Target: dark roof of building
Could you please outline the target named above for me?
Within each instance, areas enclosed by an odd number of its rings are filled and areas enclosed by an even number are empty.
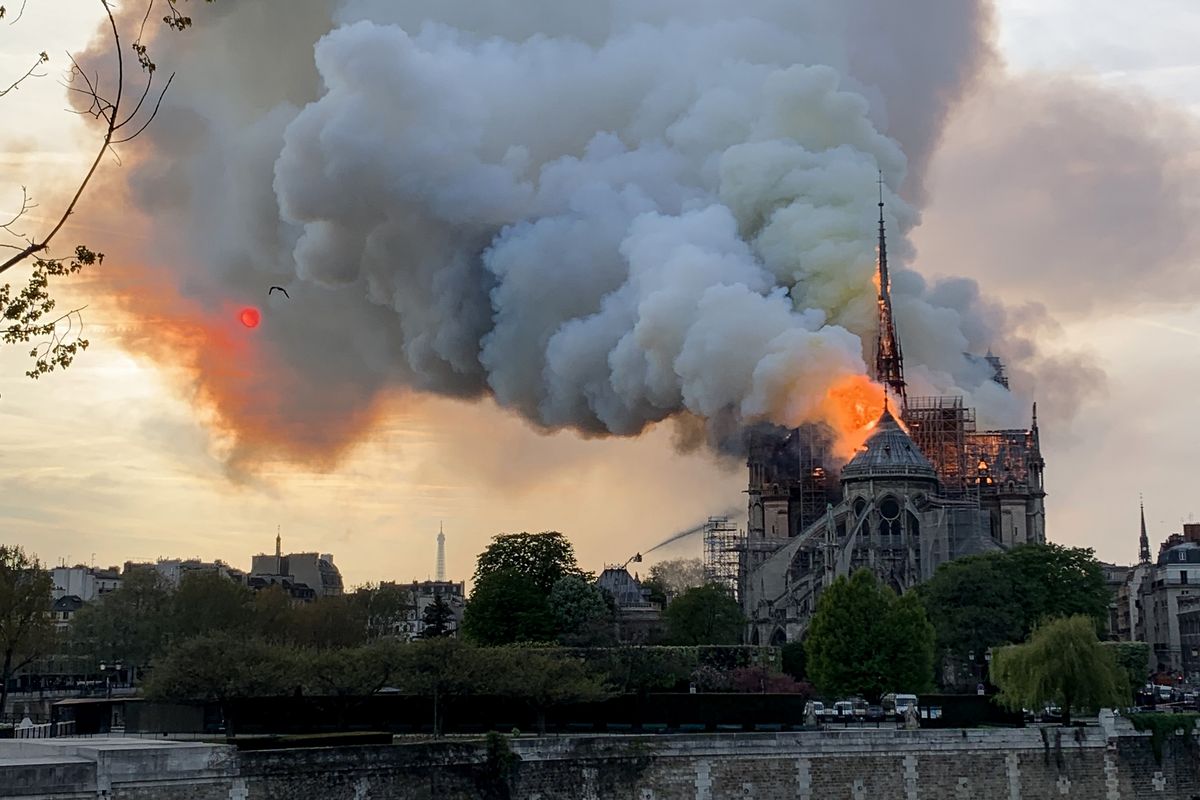
[[[65,595],[53,601],[52,610],[55,612],[74,612],[79,610],[84,604],[81,598],[75,595]]]
[[[894,477],[913,478],[936,480],[938,473],[893,416],[888,407],[884,411],[862,449],[846,464],[841,473],[842,480]]]

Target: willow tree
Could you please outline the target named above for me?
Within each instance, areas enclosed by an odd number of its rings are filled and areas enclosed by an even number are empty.
[[[1000,690],[999,701],[1012,709],[1030,708],[1037,709],[1053,702],[1061,707],[1064,726],[1070,723],[1073,708],[1095,712],[1104,707],[1118,707],[1128,702],[1129,694],[1128,678],[1112,651],[1102,646],[1097,637],[1093,618],[1081,614],[1052,620],[1038,627],[1024,644],[1000,648],[994,655],[991,667],[991,679]]]

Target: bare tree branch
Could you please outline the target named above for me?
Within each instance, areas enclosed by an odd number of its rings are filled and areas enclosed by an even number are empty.
[[[22,82],[31,77],[44,77],[45,73],[37,73],[38,67],[48,61],[50,56],[44,51],[39,54],[33,65],[22,75],[6,88],[0,91],[0,98],[6,95],[10,92],[18,88]]]

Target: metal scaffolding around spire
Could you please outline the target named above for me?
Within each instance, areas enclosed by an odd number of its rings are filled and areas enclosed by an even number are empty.
[[[890,277],[888,269],[884,215],[883,186],[883,175],[879,173],[879,227],[877,260],[878,304],[878,325],[875,366],[875,379],[889,388],[897,398],[903,411],[907,401],[905,380],[903,374],[903,360],[900,342],[894,323],[890,293]]]

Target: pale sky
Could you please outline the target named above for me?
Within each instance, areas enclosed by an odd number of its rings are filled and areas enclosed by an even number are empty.
[[[395,401],[383,425],[331,472],[317,473],[279,463],[240,483],[230,479],[219,457],[222,444],[197,413],[181,380],[121,350],[115,331],[127,322],[81,281],[68,298],[84,305],[91,347],[67,372],[29,381],[22,347],[0,346],[0,541],[20,543],[48,562],[119,562],[194,555],[248,567],[250,555],[270,548],[279,525],[286,549],[332,552],[348,583],[430,577],[439,522],[446,527],[448,572],[454,578],[469,578],[476,555],[498,531],[560,529],[572,538],[583,567],[593,570],[628,558],[712,513],[744,504],[745,468],[718,464],[707,454],[679,455],[668,424],[635,440],[586,440],[570,432],[544,436],[495,406],[415,396]],[[1082,410],[1068,430],[1044,421],[1048,534],[1056,542],[1094,547],[1101,558],[1126,564],[1136,553],[1138,495],[1144,493],[1152,538],[1159,541],[1194,513],[1194,401],[1200,380],[1200,310],[1182,301],[1078,309],[1056,299],[1060,288],[980,272],[972,244],[951,234],[953,160],[934,158],[923,225],[914,232],[917,269],[933,275],[950,271],[925,266],[951,264],[1009,303],[1041,298],[1063,326],[1049,348],[1090,352],[1108,376],[1105,393],[1080,399]],[[1200,114],[1200,11],[1191,0],[1001,0],[1000,47],[1012,74],[1035,76],[1052,70],[1146,93],[1190,115]],[[58,80],[64,51],[80,48],[94,26],[63,17],[68,5],[90,13],[88,1],[31,2],[18,27],[0,26],[0,75],[18,73],[41,48],[54,56],[47,76],[0,100],[0,211],[13,205],[12,190],[27,182],[35,192],[48,176],[72,174],[82,163],[78,144],[87,140],[75,117],[66,113]],[[73,231],[100,249],[124,231],[89,229],[86,202]],[[661,552],[671,556],[700,554],[696,538]],[[953,152],[954,124],[945,151]]]

